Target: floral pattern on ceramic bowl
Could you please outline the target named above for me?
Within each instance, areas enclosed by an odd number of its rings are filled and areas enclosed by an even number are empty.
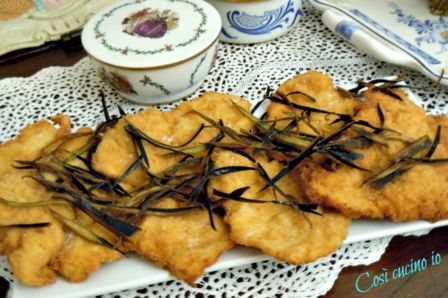
[[[193,59],[173,67],[158,69],[143,70],[125,69],[104,64],[91,56],[91,61],[94,67],[102,79],[118,92],[121,96],[133,102],[141,104],[155,104],[172,102],[187,96],[194,92],[201,84],[203,80],[213,66],[216,60],[218,51],[218,39],[214,44],[206,51]]]
[[[269,0],[239,1],[237,2],[225,0],[206,0],[211,4],[217,8],[221,15],[223,22],[223,26],[221,31],[220,40],[227,42],[245,44],[263,42],[274,39],[288,32],[293,26],[297,24],[302,14],[302,0]]]
[[[201,0],[129,0],[118,2],[106,8],[90,19],[84,28],[82,35],[82,42],[91,59],[93,65],[102,79],[115,89],[122,96],[134,102],[145,104],[156,104],[170,102],[183,98],[196,90],[210,70],[216,58],[218,41],[221,27],[221,20],[218,12],[209,4]]]

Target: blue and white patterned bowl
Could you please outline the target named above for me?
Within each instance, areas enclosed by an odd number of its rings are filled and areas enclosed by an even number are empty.
[[[223,25],[220,37],[221,41],[244,44],[263,42],[274,39],[288,32],[299,20],[302,13],[302,0],[257,0],[238,2],[223,0],[206,0],[216,8],[221,15]]]

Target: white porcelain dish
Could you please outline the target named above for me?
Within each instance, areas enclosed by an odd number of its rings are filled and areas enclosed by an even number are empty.
[[[195,91],[199,86],[213,65],[217,55],[218,37],[221,27],[221,20],[218,12],[209,4],[201,0],[142,0],[138,1],[128,0],[118,2],[105,8],[89,20],[82,32],[82,44],[91,58],[92,63],[100,76],[124,97],[132,101],[143,104],[154,104],[165,103],[180,99]]]
[[[54,285],[41,288],[34,288],[23,286],[18,282],[14,283],[12,298],[25,298],[34,297],[57,298],[71,298],[92,297],[96,295],[144,286],[149,284],[153,284],[173,279],[168,272],[145,260],[134,256],[115,262],[115,263],[103,265],[100,270],[91,276],[87,281],[77,284],[67,282],[59,278]],[[406,223],[396,223],[385,221],[377,221],[355,220],[350,227],[348,237],[344,243],[351,243],[411,232],[433,227],[448,226],[448,221],[442,221],[432,224],[422,221],[417,221]],[[262,253],[258,250],[241,247],[237,247],[223,254],[216,264],[209,268],[207,271],[212,271],[240,266],[272,258]]]
[[[348,0],[310,0],[313,5],[324,12],[322,17],[323,21],[329,28],[372,56],[376,58],[393,64],[397,64],[417,70],[433,80],[437,80],[444,71],[441,83],[448,86],[448,18],[431,14],[428,5],[428,1],[416,0],[397,0],[393,1],[387,0],[366,1]]]
[[[220,37],[221,41],[233,43],[246,44],[263,42],[274,39],[288,32],[293,26],[297,24],[302,14],[302,0],[252,0],[239,2],[224,0],[206,0],[218,10],[221,16],[223,24]]]

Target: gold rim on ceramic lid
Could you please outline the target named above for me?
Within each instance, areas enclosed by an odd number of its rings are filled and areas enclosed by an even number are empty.
[[[97,60],[109,65],[120,68],[145,70],[166,68],[192,59],[209,48],[216,41],[221,29],[221,20],[218,12],[209,4],[201,0],[130,0],[119,2],[107,7],[91,18],[84,28],[82,34],[82,43],[88,54]]]
[[[179,65],[187,62],[194,59],[207,51],[214,45],[215,45],[218,38],[216,38],[209,46],[200,52],[193,56],[187,59],[170,64],[156,67],[144,68],[136,68],[124,67],[112,64],[110,64],[95,58],[95,57],[89,55],[90,58],[95,60],[103,64],[116,68],[126,70],[142,71],[153,70],[157,70],[164,69]]]

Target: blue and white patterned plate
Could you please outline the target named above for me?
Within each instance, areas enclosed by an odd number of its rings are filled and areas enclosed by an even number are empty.
[[[324,11],[323,21],[329,28],[369,54],[383,61],[408,67],[419,71],[436,81],[443,73],[441,84],[448,85],[448,18],[432,15],[429,10],[428,1],[416,0],[384,0],[368,1],[346,0],[310,0],[314,7]]]

